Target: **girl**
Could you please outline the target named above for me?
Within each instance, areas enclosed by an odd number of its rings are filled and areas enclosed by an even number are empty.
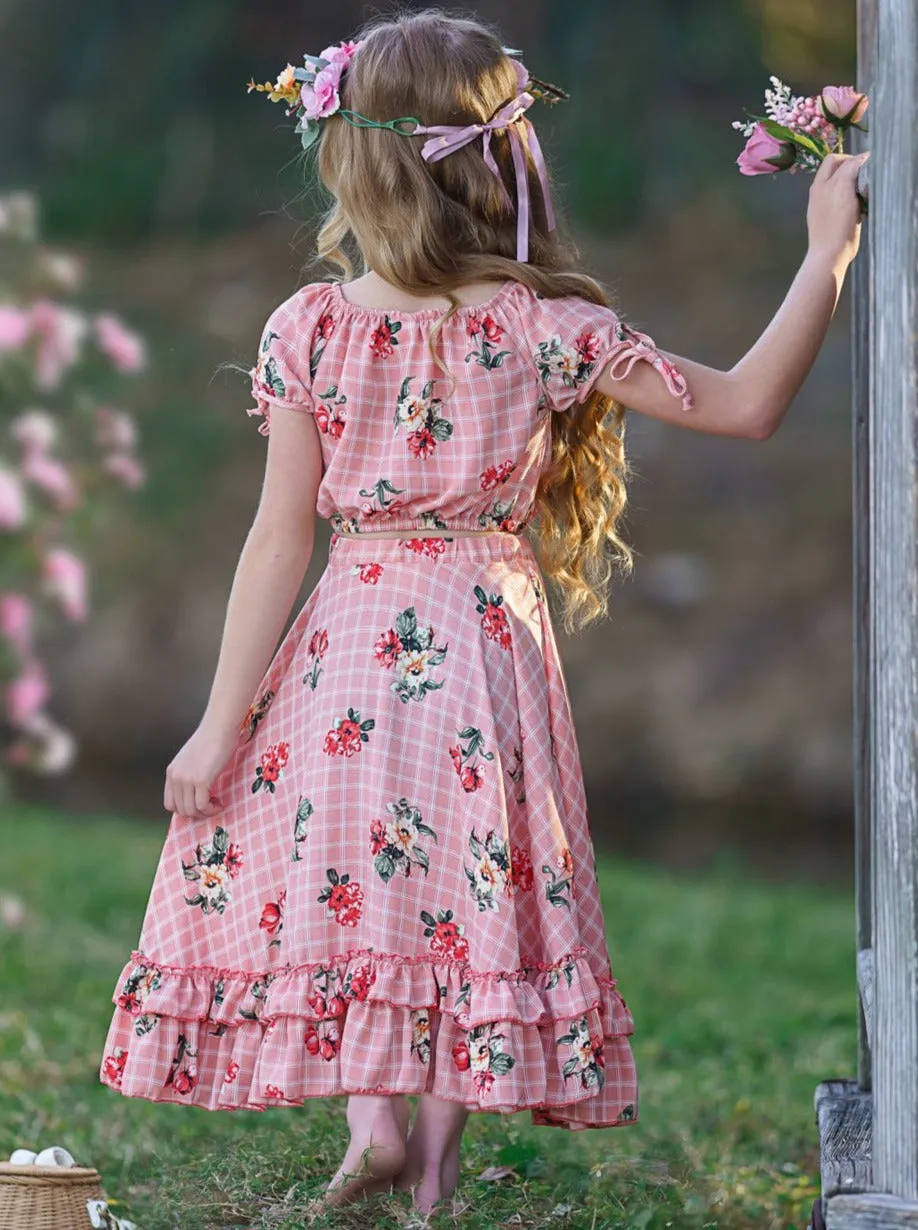
[[[300,132],[318,140],[318,170],[334,201],[318,237],[318,253],[341,267],[345,280],[304,285],[269,316],[251,377],[268,444],[264,488],[232,588],[215,679],[201,724],[167,769],[163,804],[172,817],[137,949],[119,977],[100,1079],[125,1095],[223,1109],[302,1105],[306,1098],[346,1094],[351,1143],[324,1196],[333,1205],[388,1187],[409,1188],[424,1212],[457,1187],[461,1136],[469,1111],[529,1111],[534,1124],[570,1129],[628,1126],[639,1118],[631,1013],[612,975],[577,747],[544,581],[555,582],[568,630],[605,615],[612,560],[630,568],[631,553],[617,531],[625,504],[624,407],[694,430],[764,440],[776,430],[817,355],[860,238],[854,157],[830,156],[815,177],[808,202],[809,250],[782,306],[761,338],[729,372],[665,353],[612,309],[555,225],[544,162],[527,111],[535,97],[562,93],[536,80],[488,27],[432,10],[377,23],[263,89],[302,108]],[[316,513],[333,524],[326,570],[276,649],[314,547]],[[356,241],[364,271],[355,279],[342,245]],[[418,1097],[411,1130],[407,1094]]]

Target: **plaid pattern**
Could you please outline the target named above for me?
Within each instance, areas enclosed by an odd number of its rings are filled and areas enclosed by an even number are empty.
[[[426,350],[426,328],[440,313],[381,313],[347,304],[335,286],[307,287],[271,315],[252,380],[262,413],[279,403],[317,414],[326,464],[317,511],[338,523],[326,569],[285,636],[246,715],[232,756],[211,787],[223,810],[207,823],[172,815],[137,947],[119,975],[99,1079],[126,1095],[220,1109],[259,1109],[348,1093],[432,1093],[482,1111],[530,1110],[534,1123],[571,1129],[623,1125],[637,1121],[637,1077],[628,1038],[635,1026],[610,966],[576,736],[541,572],[523,528],[550,439],[550,415],[586,391],[600,369],[598,354],[626,355],[615,315],[577,300],[548,302],[510,283],[485,308],[465,309],[444,326],[441,342],[458,387],[440,400],[442,373]],[[359,531],[381,527],[396,536],[361,540]],[[474,537],[450,536],[449,528],[494,530]],[[559,345],[575,350],[545,374]],[[584,320],[603,336],[585,345]],[[420,526],[445,532],[419,538]]]

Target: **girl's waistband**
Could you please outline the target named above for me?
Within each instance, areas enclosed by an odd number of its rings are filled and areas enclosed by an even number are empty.
[[[534,561],[535,557],[531,543],[525,535],[513,531],[495,530],[467,535],[450,535],[448,528],[436,534],[427,533],[421,534],[407,529],[400,532],[394,530],[392,536],[333,533],[329,544],[329,562],[335,560],[346,561],[348,566],[385,560],[392,562],[447,558],[454,560],[481,561],[505,558],[524,558],[528,561]]]

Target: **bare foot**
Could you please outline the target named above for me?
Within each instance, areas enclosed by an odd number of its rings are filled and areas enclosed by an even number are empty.
[[[424,1214],[430,1213],[443,1200],[452,1195],[459,1183],[461,1139],[468,1113],[466,1108],[429,1095],[419,1095],[418,1112],[407,1142],[405,1165],[392,1184],[394,1190],[412,1190],[413,1206]]]
[[[406,1158],[405,1130],[408,1108],[404,1098],[378,1097],[352,1095],[348,1102],[347,1118],[351,1133],[351,1139],[343,1161],[325,1190],[323,1199],[326,1206],[337,1207],[390,1187],[394,1178],[403,1168]]]

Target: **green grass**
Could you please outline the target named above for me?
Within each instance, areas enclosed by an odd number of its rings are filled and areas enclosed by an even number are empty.
[[[645,864],[604,860],[600,867],[613,964],[637,1025],[633,1041],[641,1082],[640,1121],[631,1127],[576,1133],[528,1126],[528,1116],[471,1115],[463,1148],[463,1170],[454,1211],[431,1216],[430,1227],[552,1226],[610,1230],[773,1230],[803,1227],[818,1189],[818,1152],[811,1100],[819,1079],[854,1075],[856,1064],[853,912],[849,895],[839,890],[759,883],[728,856],[714,872],[681,876]],[[98,1083],[97,1072],[116,978],[135,943],[167,825],[81,817],[18,806],[0,819],[0,888],[21,895],[28,913],[22,929],[0,931],[0,1158],[19,1146],[64,1145],[82,1163],[97,1166],[115,1208],[147,1230],[293,1230],[304,1223],[296,1210],[321,1190],[341,1158],[347,1140],[343,1099],[315,1100],[302,1108],[222,1113],[126,1098]],[[332,1215],[316,1226],[408,1226],[422,1223],[401,1193]],[[481,1181],[480,1172],[494,1165],[514,1168],[503,1180]]]

